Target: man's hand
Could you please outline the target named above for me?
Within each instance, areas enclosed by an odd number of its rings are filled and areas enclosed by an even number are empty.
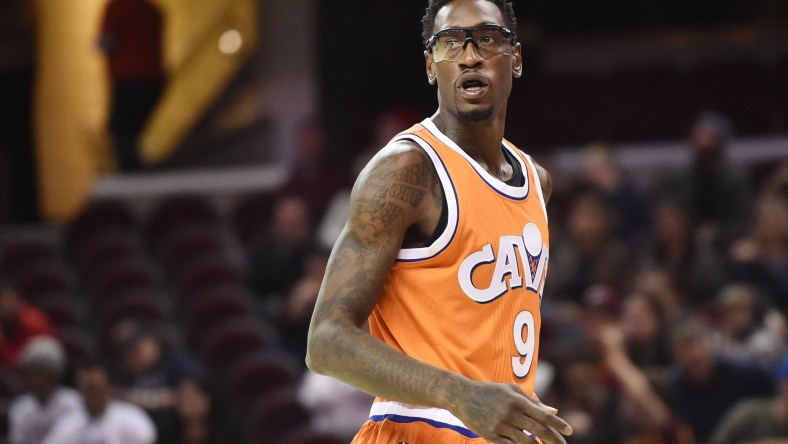
[[[571,435],[572,429],[565,421],[555,415],[556,410],[547,406],[523,393],[517,384],[490,383],[473,381],[469,387],[460,395],[452,411],[466,426],[486,440],[493,444],[534,443],[537,437],[544,444],[565,444],[566,442],[560,434]]]

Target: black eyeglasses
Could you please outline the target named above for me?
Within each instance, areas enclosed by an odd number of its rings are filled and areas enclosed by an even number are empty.
[[[498,25],[487,24],[469,28],[450,28],[439,31],[426,41],[427,50],[431,52],[435,61],[455,61],[459,60],[469,42],[475,45],[481,57],[486,60],[498,55],[510,55],[512,46],[516,41],[516,35],[507,28]]]

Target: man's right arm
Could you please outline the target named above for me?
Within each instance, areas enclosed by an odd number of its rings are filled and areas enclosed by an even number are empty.
[[[424,151],[408,142],[385,148],[361,174],[352,192],[350,217],[332,252],[310,326],[307,357],[307,364],[313,371],[334,377],[383,398],[412,404],[442,408],[452,412],[474,431],[492,443],[533,442],[521,430],[527,429],[537,434],[547,444],[565,442],[552,428],[564,429],[565,423],[536,402],[528,398],[514,385],[475,382],[459,374],[435,367],[406,356],[360,329],[375,305],[408,229],[421,223],[440,196],[436,191],[440,186],[434,167]]]

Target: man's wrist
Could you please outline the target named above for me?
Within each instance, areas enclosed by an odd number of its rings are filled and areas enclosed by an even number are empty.
[[[459,374],[452,372],[447,372],[447,375],[443,379],[443,383],[440,384],[441,389],[438,391],[437,396],[439,407],[449,411],[453,412],[457,406],[462,403],[462,398],[467,391],[468,391],[471,380]]]

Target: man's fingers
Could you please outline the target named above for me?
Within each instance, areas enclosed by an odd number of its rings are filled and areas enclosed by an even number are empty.
[[[534,438],[532,438],[530,433],[526,433],[524,430],[514,427],[507,426],[506,428],[501,431],[500,436],[502,436],[506,442],[521,444],[535,444],[536,442]]]
[[[556,415],[557,415],[558,411],[558,409],[547,405],[538,400],[537,402],[543,407],[548,410],[551,414]]]
[[[513,424],[518,430],[525,430],[524,434],[531,439],[524,442],[531,442],[536,440],[531,435],[539,438],[543,444],[566,444],[564,439],[556,430],[522,414]]]
[[[520,403],[522,411],[527,417],[537,422],[553,429],[567,436],[572,434],[572,429],[570,425],[562,419],[555,415],[556,409],[546,406],[537,400],[524,396],[522,402]]]

